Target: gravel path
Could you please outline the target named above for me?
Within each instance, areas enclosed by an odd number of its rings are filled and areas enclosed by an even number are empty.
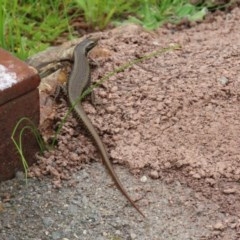
[[[54,189],[49,180],[45,179],[41,181],[30,179],[27,186],[21,174],[18,174],[18,178],[1,184],[1,194],[3,201],[3,207],[1,214],[0,236],[2,240],[59,239],[65,240],[80,239],[86,240],[95,239],[101,240],[108,239],[174,239],[178,240],[195,239],[214,239],[213,235],[219,235],[225,226],[222,222],[229,218],[225,214],[221,213],[219,206],[204,198],[197,192],[181,184],[177,181],[167,184],[161,181],[152,180],[143,176],[143,182],[135,178],[124,169],[119,167],[117,173],[124,178],[123,183],[127,186],[129,191],[134,192],[135,188],[140,187],[142,191],[138,192],[141,209],[145,212],[147,219],[143,219],[131,206],[127,204],[123,196],[115,189],[101,164],[97,163],[84,166],[84,169],[75,174],[72,180],[73,187],[65,186],[58,190]],[[234,236],[234,232],[228,229],[226,233],[230,236]],[[129,187],[130,182],[135,187]]]

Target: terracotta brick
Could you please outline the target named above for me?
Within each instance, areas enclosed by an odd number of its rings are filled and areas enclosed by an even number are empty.
[[[0,181],[9,179],[15,176],[16,171],[22,169],[22,163],[16,148],[11,139],[11,135],[16,124],[21,118],[26,117],[32,120],[36,127],[38,127],[39,121],[39,93],[37,88],[40,82],[40,78],[36,70],[29,66],[24,62],[16,58],[6,51],[0,48]],[[34,155],[39,150],[37,142],[34,136],[30,130],[24,132],[23,137],[23,152],[30,166],[35,160]],[[24,126],[29,125],[29,123],[25,121],[21,125],[18,129],[19,129],[16,134],[18,140],[19,133]]]

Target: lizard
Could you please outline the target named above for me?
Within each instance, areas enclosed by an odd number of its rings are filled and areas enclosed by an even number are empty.
[[[75,47],[74,52],[74,61],[73,68],[71,72],[70,76],[67,82],[67,92],[68,100],[72,107],[75,113],[90,134],[95,143],[98,150],[99,151],[105,165],[114,182],[120,191],[137,211],[144,217],[146,216],[142,212],[137,206],[128,194],[122,184],[113,168],[108,156],[106,149],[99,135],[85,112],[81,104],[78,100],[85,90],[89,87],[90,83],[90,69],[87,57],[88,52],[94,47],[95,47],[97,43],[97,39],[86,38]]]

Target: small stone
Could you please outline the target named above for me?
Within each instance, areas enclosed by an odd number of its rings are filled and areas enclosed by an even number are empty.
[[[112,106],[114,105],[107,107],[106,109],[107,113],[112,113],[116,112],[117,109],[116,106]]]
[[[130,233],[131,240],[132,239],[136,239],[137,237],[138,236],[134,233]]]
[[[215,230],[219,230],[222,231],[225,227],[222,222],[219,222],[215,224],[214,227]]]
[[[176,167],[179,168],[181,168],[184,164],[185,163],[181,160],[178,160],[176,163]]]
[[[78,206],[71,204],[70,204],[68,208],[69,213],[73,215],[79,214],[78,213]]]
[[[216,183],[216,181],[214,179],[210,178],[206,178],[206,182],[210,184],[210,186],[214,186]]]
[[[146,176],[142,176],[140,180],[140,181],[144,183],[147,182],[147,177]]]
[[[193,173],[193,178],[200,179],[201,178],[200,174],[196,173],[194,175]]]
[[[237,227],[237,223],[231,223],[233,224],[229,224],[229,225],[231,229],[235,229]]]
[[[158,179],[159,178],[159,174],[158,171],[153,170],[153,171],[150,172],[149,177],[151,177],[153,179]]]
[[[115,234],[116,232],[116,235],[120,236],[121,235],[121,231],[120,230],[116,230]]]
[[[52,239],[56,240],[61,238],[61,232],[56,231],[52,233]]]
[[[113,86],[110,90],[110,92],[114,93],[118,91],[118,87],[117,86]]]
[[[102,234],[105,238],[106,236],[107,238],[108,234],[107,232],[103,232]]]
[[[218,79],[219,83],[220,83],[224,86],[225,84],[226,86],[229,81],[225,76],[223,76]]]
[[[203,212],[204,214],[205,208],[204,204],[198,204],[196,210],[197,215],[201,215]]]
[[[54,221],[51,217],[45,217],[44,219],[43,217],[43,222],[46,227],[52,226],[51,225],[55,222]]]
[[[106,91],[100,90],[99,89],[98,94],[99,96],[103,98],[106,98],[107,96],[107,95]]]
[[[236,189],[234,188],[227,188],[223,190],[223,193],[228,194],[232,194],[236,193]]]
[[[164,163],[164,167],[167,168],[171,168],[171,163],[168,161]]]

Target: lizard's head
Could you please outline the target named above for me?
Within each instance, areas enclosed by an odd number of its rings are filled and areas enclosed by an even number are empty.
[[[98,39],[96,38],[87,38],[86,41],[86,52],[88,52],[94,47],[97,45]]]
[[[90,38],[86,38],[78,44],[75,48],[74,53],[79,54],[81,52],[85,54],[86,54],[94,47],[95,47],[98,41],[98,39]]]

